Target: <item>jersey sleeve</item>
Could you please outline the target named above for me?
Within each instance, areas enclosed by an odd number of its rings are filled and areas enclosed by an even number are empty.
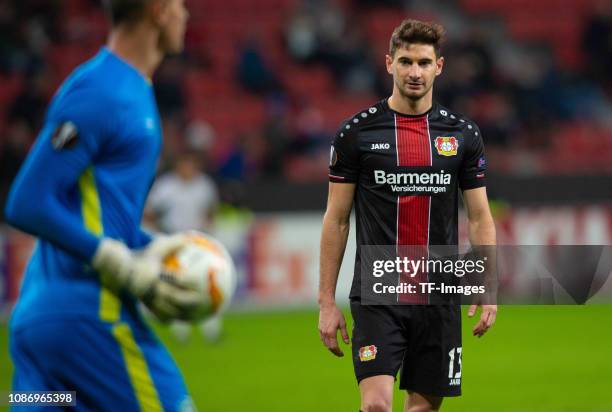
[[[101,100],[84,92],[67,93],[55,97],[50,107],[44,127],[40,132],[33,147],[21,168],[11,188],[5,210],[7,221],[19,229],[45,240],[86,261],[91,261],[99,243],[99,236],[86,229],[80,210],[71,210],[67,197],[78,191],[79,179],[94,160],[100,151],[106,134],[108,119],[112,117]]]
[[[462,190],[467,190],[486,186],[486,161],[484,151],[484,143],[479,128],[475,125],[468,125],[466,129],[465,140],[465,150],[459,175],[459,185]]]
[[[360,169],[360,154],[358,140],[358,135],[356,127],[352,127],[348,122],[345,122],[335,135],[330,151],[329,176],[329,181],[336,183],[356,183],[358,178]]]

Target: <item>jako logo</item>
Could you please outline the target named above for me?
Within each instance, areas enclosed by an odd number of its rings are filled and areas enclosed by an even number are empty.
[[[381,149],[388,149],[390,148],[390,144],[388,143],[373,143],[371,147],[372,150]]]

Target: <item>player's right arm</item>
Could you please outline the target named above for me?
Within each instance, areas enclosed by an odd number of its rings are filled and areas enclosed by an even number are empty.
[[[67,204],[68,193],[77,189],[78,180],[97,155],[107,132],[101,119],[104,117],[92,101],[79,93],[74,93],[67,95],[59,95],[51,106],[46,122],[29,154],[21,168],[12,186],[5,209],[5,215],[8,222],[21,230],[48,241],[75,256],[87,262],[91,261],[100,243],[100,238],[86,229],[80,214],[70,210]]]
[[[337,336],[338,329],[340,329],[344,342],[348,344],[349,340],[344,316],[337,306],[335,300],[336,285],[348,238],[350,223],[350,214],[352,207],[355,190],[355,184],[334,183],[330,181],[329,186],[327,209],[323,219],[320,247],[320,271],[319,304],[320,308],[319,329],[321,339],[327,348],[337,356],[343,356],[343,351],[338,347]]]
[[[320,249],[320,271],[319,304],[320,308],[319,329],[321,339],[327,348],[337,356],[343,356],[343,351],[338,347],[337,334],[339,329],[345,343],[349,343],[345,318],[335,303],[335,294],[338,277],[348,237],[350,216],[360,170],[360,154],[356,127],[351,127],[351,122],[345,122],[336,135],[330,152],[329,187],[327,208],[323,221]]]

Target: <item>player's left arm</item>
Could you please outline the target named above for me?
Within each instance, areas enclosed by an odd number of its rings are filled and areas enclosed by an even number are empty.
[[[496,232],[494,222],[489,205],[486,189],[485,187],[476,188],[463,191],[463,199],[466,207],[468,218],[468,234],[469,240],[472,245],[483,246],[492,246],[496,245]]]
[[[491,251],[496,244],[496,233],[493,219],[490,209],[486,189],[486,164],[483,139],[479,129],[475,124],[467,127],[465,138],[465,151],[459,175],[459,184],[463,192],[463,197],[468,217],[468,234],[470,242],[473,247],[482,247],[487,251]],[[479,305],[482,309],[480,319],[473,329],[473,335],[480,337],[494,324],[496,318],[497,306],[488,302],[480,302],[480,304],[471,305],[468,311],[468,316],[473,317]],[[494,258],[489,260],[488,265],[495,266]]]
[[[481,246],[490,247],[496,245],[496,232],[493,218],[490,210],[485,186],[464,191],[463,196],[467,211],[468,219],[468,234],[470,242],[473,246]],[[478,306],[481,306],[482,310],[480,319],[473,329],[473,334],[479,337],[483,336],[486,332],[495,322],[497,310],[497,305],[483,303],[471,305],[468,311],[468,317],[474,316]],[[491,265],[495,265],[494,256],[487,264]]]

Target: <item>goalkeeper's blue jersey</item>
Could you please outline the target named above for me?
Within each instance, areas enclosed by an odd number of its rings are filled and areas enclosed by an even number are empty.
[[[89,265],[102,236],[123,240],[131,248],[141,248],[151,239],[140,227],[145,201],[154,178],[161,147],[161,127],[151,82],[134,68],[104,47],[96,56],[76,69],[60,88],[51,102],[43,128],[13,185],[6,207],[6,217],[11,224],[37,237],[38,241],[25,273],[20,295],[12,317],[12,327],[51,317],[84,316],[110,322],[133,319],[136,315],[134,299],[116,293]]]

